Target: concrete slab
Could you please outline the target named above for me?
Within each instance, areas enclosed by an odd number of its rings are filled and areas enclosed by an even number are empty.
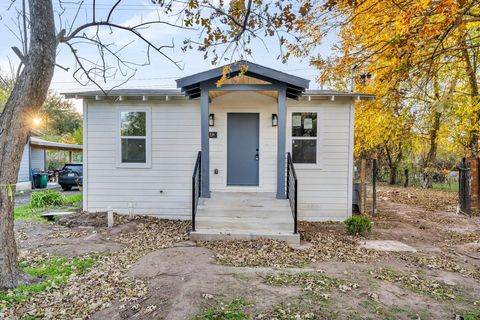
[[[380,251],[397,252],[416,252],[418,251],[414,248],[404,243],[398,241],[392,240],[365,240],[359,245],[362,247],[368,249]]]
[[[65,212],[50,212],[42,214],[41,217],[45,218],[48,220],[52,220],[56,217],[60,217],[70,215],[76,212],[72,211],[67,211]]]

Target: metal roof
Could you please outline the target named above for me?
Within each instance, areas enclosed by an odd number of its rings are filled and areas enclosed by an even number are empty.
[[[139,98],[146,97],[184,97],[184,95],[179,89],[115,89],[107,92],[107,97],[112,97],[116,98],[121,97],[135,97]],[[309,97],[349,97],[361,100],[374,100],[375,96],[371,94],[367,94],[356,92],[347,92],[331,90],[324,90],[314,89],[312,90],[306,89],[303,95]],[[95,90],[93,91],[84,91],[61,93],[67,98],[92,98],[92,99],[105,97],[105,94],[99,90]]]
[[[246,67],[245,75],[274,84],[275,83],[286,83],[287,97],[295,99],[298,99],[309,86],[310,80],[289,74],[270,68],[266,67],[247,61],[240,61],[185,77],[176,80],[177,86],[190,99],[196,98],[200,96],[200,83],[213,81],[217,81],[222,77],[224,68],[227,66],[230,68],[228,76],[232,78],[236,76],[240,73],[242,68]]]
[[[63,143],[48,141],[34,137],[31,137],[30,140],[31,145],[42,149],[53,150],[75,151],[80,152],[84,149],[82,145],[72,144]]]

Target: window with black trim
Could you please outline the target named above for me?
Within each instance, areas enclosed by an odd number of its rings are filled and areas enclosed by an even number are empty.
[[[143,164],[147,163],[147,112],[143,111],[122,111],[120,114],[120,131],[121,163],[138,163]]]
[[[292,155],[292,159],[294,163],[305,164],[317,164],[317,147],[318,142],[317,127],[317,112],[292,112],[292,147],[291,151]]]

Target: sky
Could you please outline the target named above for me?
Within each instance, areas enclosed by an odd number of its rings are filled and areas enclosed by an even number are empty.
[[[163,51],[172,59],[179,62],[180,68],[158,53],[152,53],[150,65],[138,67],[134,77],[120,88],[136,88],[155,89],[176,88],[175,79],[213,68],[210,59],[204,60],[203,53],[194,49],[183,52],[181,48],[182,43],[187,37],[196,40],[200,38],[200,30],[183,30],[163,25],[158,25],[140,31],[144,36],[154,43],[160,45],[166,45],[175,44],[175,48]],[[252,45],[253,53],[247,60],[282,71],[311,80],[310,89],[319,88],[315,80],[319,72],[309,65],[308,59],[301,60],[294,57],[290,58],[286,64],[276,59],[279,53],[277,44],[273,38],[265,39],[265,45],[258,41]],[[15,46],[21,48],[21,43],[18,39],[19,33],[17,23],[17,10],[21,9],[22,1],[18,0],[9,8],[11,0],[0,0],[0,32],[2,39],[0,43],[0,71],[9,73],[11,69],[10,65],[18,65],[18,59],[10,47]],[[72,54],[67,46],[61,44],[58,51],[57,63],[62,66],[71,68],[68,72],[57,66],[50,89],[58,93],[98,89],[92,84],[85,86],[78,83],[72,76],[75,65]],[[147,21],[155,20],[158,16],[155,6],[148,0],[124,0],[116,9],[112,19],[113,22],[124,25],[132,25]],[[129,44],[121,53],[126,60],[144,63],[146,55],[146,46],[139,40],[129,43],[137,38],[124,32],[111,32],[107,29],[101,29],[100,34],[104,42],[112,43],[118,47]],[[56,14],[62,13],[61,18],[57,18],[56,27],[58,32],[61,26],[70,25],[74,18],[79,6],[73,0],[65,1],[61,6],[58,0],[53,0]],[[75,48],[80,56],[93,60],[98,60],[98,51],[91,45],[78,44]],[[85,0],[82,8],[77,16],[75,26],[91,19],[91,8],[92,0]],[[96,0],[96,10],[97,20],[107,15],[111,6],[116,2],[113,0]],[[332,44],[335,40],[335,35],[331,35],[315,50],[315,54],[328,55]],[[117,73],[116,77],[101,86],[107,89],[122,83],[126,79]],[[164,21],[175,22],[176,16],[161,16]]]

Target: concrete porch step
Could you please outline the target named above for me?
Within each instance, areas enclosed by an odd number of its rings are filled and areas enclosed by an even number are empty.
[[[288,231],[293,231],[293,223],[275,223],[261,224],[254,222],[228,222],[220,221],[216,222],[198,221],[196,223],[197,228],[206,229],[231,230],[250,230],[254,231],[261,230],[265,230],[270,232],[274,232],[279,231],[279,232]]]
[[[266,231],[264,232],[260,231],[256,232],[249,230],[229,230],[207,229],[198,229],[194,232],[191,232],[190,235],[191,240],[198,241],[205,241],[228,240],[247,240],[270,239],[284,241],[290,244],[300,244],[300,235],[286,232],[270,232]]]
[[[249,204],[232,202],[230,203],[206,202],[198,205],[198,210],[205,209],[203,208],[208,208],[209,210],[213,209],[224,210],[233,210],[241,208],[243,210],[251,210],[266,211],[281,210],[290,209],[290,205],[288,201],[283,203],[279,201],[280,202],[273,203],[263,204],[265,203],[259,204]]]
[[[265,208],[260,209],[238,208],[232,208],[228,209],[207,207],[201,208],[199,207],[197,210],[197,217],[226,217],[251,218],[275,218],[280,217],[285,218],[289,217],[293,219],[291,214],[290,207],[286,208],[278,208],[269,210]],[[290,213],[289,215],[285,213]]]
[[[290,209],[289,201],[284,199],[276,199],[274,193],[251,193],[213,192],[210,198],[202,198],[199,204],[196,215],[196,231],[191,233],[191,240],[253,240],[263,238],[281,240],[295,244],[299,243],[301,237],[297,234],[293,234],[294,221]]]

